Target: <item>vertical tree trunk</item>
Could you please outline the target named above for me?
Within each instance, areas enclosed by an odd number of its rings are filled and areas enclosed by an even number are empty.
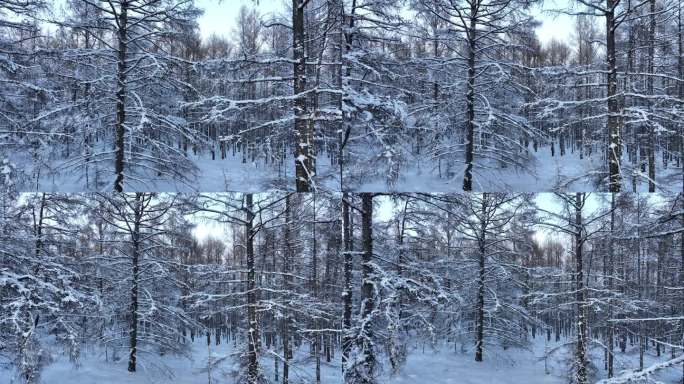
[[[617,74],[615,46],[615,12],[614,10],[617,0],[606,0],[607,11],[606,16],[606,50],[608,70],[607,86],[608,108],[608,115],[607,124],[609,139],[607,154],[609,165],[609,188],[610,192],[619,192],[621,187],[620,164],[620,155],[621,149],[619,119],[619,108],[618,101],[616,97],[617,89]]]
[[[375,371],[375,358],[372,341],[373,333],[371,326],[373,313],[375,309],[375,288],[372,279],[373,268],[371,264],[373,255],[372,232],[373,198],[373,194],[369,193],[361,193],[362,205],[362,237],[363,243],[362,266],[361,307],[361,317],[362,327],[358,341],[360,350],[362,351],[365,371],[370,377]]]
[[[637,285],[637,297],[640,302],[642,299],[643,288],[642,283],[642,261],[641,254],[642,256],[640,224],[641,214],[641,201],[637,199],[637,209],[636,213],[637,217],[636,253],[637,259],[636,273]],[[638,322],[637,329],[638,330],[637,335],[639,346],[639,371],[643,370],[644,366],[644,351],[643,322]],[[641,315],[640,310],[637,310],[638,314]]]
[[[404,290],[400,287],[396,293],[396,298],[391,304],[394,311],[396,311],[397,326],[389,328],[389,358],[392,368],[392,372],[399,372],[403,360],[404,350],[403,342],[400,338],[403,331],[404,321],[404,314],[403,310],[404,298]],[[397,224],[397,243],[398,251],[396,263],[396,275],[398,279],[404,279],[404,267],[405,263],[404,256],[404,237],[406,228],[407,214],[410,199],[406,198],[401,216],[401,220]]]
[[[587,373],[587,362],[586,358],[587,346],[587,323],[586,313],[587,309],[586,296],[586,289],[584,285],[583,251],[583,226],[582,209],[584,201],[584,193],[576,193],[575,198],[575,247],[576,277],[577,323],[576,372],[576,380],[577,384],[586,384],[588,380]]]
[[[284,289],[287,295],[292,289],[292,284],[290,267],[292,263],[292,248],[290,228],[291,222],[291,204],[290,195],[288,194],[285,199],[285,213],[286,223],[284,229],[285,253],[285,257],[283,261],[282,268],[284,283]],[[291,323],[290,312],[288,308],[284,308],[282,324],[282,331],[283,353],[284,357],[283,366],[283,384],[288,384],[289,380],[289,371],[290,361],[292,354],[290,343],[290,335]]]
[[[312,127],[308,123],[309,115],[308,117],[307,98],[304,94],[307,86],[306,73],[305,32],[305,14],[304,9],[306,1],[300,0],[293,0],[293,17],[292,15],[293,29],[294,79],[294,93],[297,97],[294,102],[295,126],[295,132],[297,137],[295,157],[295,166],[296,186],[297,192],[307,192],[311,191],[313,187],[312,183],[315,172],[313,158],[313,142],[310,141],[314,134],[310,131]]]
[[[464,176],[463,191],[472,191],[472,172],[474,156],[473,152],[475,121],[475,104],[476,49],[477,7],[478,1],[472,1],[471,4],[469,26],[466,32],[468,41],[467,44],[468,66],[466,93],[466,139],[465,158],[466,168]]]
[[[139,240],[140,224],[142,216],[142,193],[136,193],[135,197],[134,226],[131,234],[132,250],[132,278],[130,312],[131,320],[129,334],[129,346],[130,350],[128,366],[128,372],[136,372],[137,346],[138,320],[138,315],[139,265]]]
[[[248,323],[248,329],[247,333],[248,345],[247,355],[248,365],[248,384],[256,384],[258,381],[259,371],[258,360],[259,338],[256,307],[257,305],[256,282],[254,247],[253,241],[255,235],[253,225],[254,216],[253,209],[253,198],[252,194],[246,194],[246,219],[245,223],[246,249],[247,285]]]
[[[680,0],[678,4],[678,73],[680,79],[684,79],[684,32],[682,28],[682,2]],[[679,125],[680,131],[680,155],[682,167],[682,192],[680,195],[682,214],[680,217],[680,224],[684,227],[684,124],[680,121]],[[681,259],[679,275],[679,288],[684,288],[684,233],[680,234],[680,257]],[[684,100],[684,82],[680,81],[678,85],[678,94],[680,100]],[[681,339],[682,344],[684,344],[684,319],[680,321]],[[684,314],[684,289],[683,289],[681,295],[680,301],[681,305],[680,313]],[[684,384],[684,361],[682,364],[682,373],[681,384]]]
[[[487,193],[482,194],[481,213],[481,228],[478,243],[479,252],[478,253],[479,258],[478,263],[478,287],[476,309],[476,346],[475,361],[479,362],[483,361],[483,348],[484,326],[484,312],[485,272],[486,244],[486,226],[487,204]]]
[[[353,259],[351,247],[351,241],[352,231],[350,225],[350,209],[348,201],[349,197],[348,193],[344,192],[342,196],[342,232],[344,263],[344,286],[342,295],[344,301],[343,324],[342,347],[342,365],[343,373],[348,367],[348,360],[352,342],[350,336],[352,313],[352,279]]]
[[[611,194],[611,208],[610,231],[610,236],[608,270],[608,291],[612,294],[613,290],[614,270],[614,236],[615,214],[615,194]],[[608,348],[608,363],[607,361],[608,378],[613,377],[614,371],[614,323],[611,321],[608,325],[608,342],[607,340]],[[609,299],[608,304],[608,319],[612,320],[613,314],[613,306],[612,299]]]
[[[125,105],[126,79],[127,64],[126,66],[128,37],[127,34],[127,22],[128,0],[122,0],[120,6],[121,7],[118,19],[118,34],[117,69],[116,108],[115,141],[115,170],[116,178],[114,186],[115,192],[123,192],[124,167],[124,163]]]
[[[624,92],[631,92],[632,88],[632,74],[634,66],[635,57],[634,53],[635,49],[635,33],[634,28],[630,22],[628,34],[627,51],[627,73],[625,77],[624,88]],[[632,127],[631,142],[632,140],[631,158],[632,166],[635,168],[632,173],[632,192],[637,193],[637,178],[638,174],[636,169],[640,164],[639,156],[640,150],[639,130],[635,127]],[[627,96],[623,97],[624,103],[623,107],[627,108],[631,106],[631,98]]]
[[[684,79],[684,32],[682,28],[682,10],[681,1],[679,1],[678,8],[678,73],[680,79]],[[682,182],[683,194],[684,192],[684,122],[680,121],[679,123],[680,135],[680,156],[682,167]],[[684,82],[680,81],[678,84],[678,94],[680,100],[684,100]],[[683,342],[684,340],[684,322],[682,323],[683,333]],[[682,256],[684,261],[684,247]],[[684,384],[684,375],[683,377],[683,384]],[[684,216],[683,218],[683,225],[684,223]],[[684,268],[684,262],[683,264],[682,268]]]
[[[312,212],[313,210],[312,237],[313,241],[312,248],[312,289],[314,298],[318,301],[318,263],[316,233],[316,194],[312,194]],[[316,368],[315,366],[316,384],[320,384],[321,380],[321,370],[320,347],[320,343],[322,334],[318,332],[319,326],[319,321],[317,317],[314,321],[314,351]]]
[[[44,212],[46,204],[46,194],[42,192],[40,202],[38,216],[36,219],[34,216],[35,250],[35,256],[36,260],[39,260],[43,250],[43,238],[44,216]],[[38,271],[34,271],[34,274],[38,275]]]
[[[650,96],[654,96],[654,79],[655,43],[656,21],[655,17],[656,7],[656,0],[650,0],[649,32],[648,63],[647,91]],[[649,127],[648,144],[648,166],[649,188],[649,192],[655,192],[655,124],[649,120],[648,127]],[[653,102],[648,100],[649,108],[652,113]]]
[[[339,97],[339,102],[338,106],[342,115],[342,120],[340,125],[339,140],[339,167],[340,191],[344,191],[344,148],[351,132],[351,119],[350,112],[343,109],[345,89],[349,86],[349,81],[352,71],[351,65],[347,60],[346,64],[344,80],[342,74],[345,61],[345,54],[351,53],[354,36],[354,32],[356,5],[356,0],[352,0],[348,27],[346,24],[346,16],[344,6],[344,0],[338,0],[339,13],[340,33],[343,38],[344,52],[340,46],[338,60],[340,61],[339,74],[338,72],[339,79],[338,83],[343,94]]]

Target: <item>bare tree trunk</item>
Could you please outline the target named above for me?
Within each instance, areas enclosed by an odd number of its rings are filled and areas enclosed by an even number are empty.
[[[286,222],[284,230],[285,252],[285,257],[283,261],[282,270],[284,278],[284,289],[286,293],[292,291],[292,282],[290,273],[290,269],[292,262],[292,248],[290,228],[291,222],[291,204],[290,195],[288,194],[285,200],[285,214]],[[288,308],[284,309],[282,324],[282,335],[284,362],[283,363],[283,376],[282,380],[283,384],[288,384],[289,380],[289,371],[290,361],[292,354],[290,343],[290,335],[291,323],[290,312]]]
[[[637,264],[636,273],[638,298],[639,302],[642,298],[643,289],[642,282],[642,269],[641,246],[640,220],[641,216],[641,202],[637,200],[637,229],[636,244]],[[643,370],[644,366],[644,351],[643,322],[638,322],[637,328],[638,330],[639,356],[639,371]]]
[[[587,371],[587,361],[586,357],[587,349],[587,320],[586,313],[587,309],[586,296],[586,289],[584,285],[583,251],[583,226],[582,209],[584,197],[584,193],[576,193],[575,198],[575,247],[576,277],[577,323],[577,329],[576,368],[576,380],[577,384],[585,384],[588,382]]]
[[[635,49],[635,35],[634,28],[631,23],[629,26],[627,48],[627,73],[625,77],[624,88],[624,92],[631,92],[632,88],[632,74],[634,66],[635,57],[634,53]],[[632,172],[632,192],[637,193],[637,173],[636,169],[640,164],[639,154],[640,148],[640,144],[639,131],[633,126],[631,135],[632,147],[630,153],[632,166],[636,168]],[[631,106],[631,100],[626,95],[623,99],[623,108],[627,108]]]
[[[253,225],[254,216],[253,209],[253,198],[252,194],[246,194],[246,220],[245,225],[246,247],[247,285],[248,321],[248,328],[247,332],[248,346],[247,354],[248,362],[248,375],[247,379],[249,384],[256,384],[258,381],[259,371],[258,360],[259,338],[256,307],[257,305],[256,282],[254,247],[253,241],[255,235]]]
[[[40,258],[43,248],[43,231],[44,213],[46,202],[46,194],[42,193],[39,207],[38,218],[34,218],[34,230],[36,239],[35,240],[35,254],[36,260],[40,260]]]
[[[616,97],[617,91],[617,74],[615,46],[615,18],[614,9],[617,0],[606,0],[607,11],[605,16],[606,18],[606,50],[608,70],[607,88],[608,106],[608,115],[607,124],[609,139],[607,156],[609,163],[609,188],[610,192],[619,192],[621,187],[620,163],[621,143],[620,138],[619,115],[619,108],[618,101]]]
[[[133,231],[131,234],[132,248],[132,277],[131,296],[130,311],[131,321],[129,335],[130,352],[128,366],[128,372],[136,372],[137,346],[138,316],[139,264],[139,246],[140,224],[142,216],[142,193],[136,193],[135,198],[136,199],[134,215],[135,215]]]
[[[486,242],[486,225],[487,203],[487,193],[482,193],[481,214],[481,227],[478,241],[479,249],[478,255],[479,257],[479,265],[478,286],[476,310],[476,348],[475,361],[479,362],[483,361],[484,313],[485,272]]]
[[[342,347],[342,368],[344,372],[348,367],[348,360],[352,341],[349,333],[351,329],[352,309],[352,279],[353,259],[351,247],[351,241],[352,231],[350,227],[350,210],[348,201],[349,197],[348,193],[344,192],[342,196],[342,229],[344,261],[344,280],[343,297],[344,301],[343,324]]]
[[[681,261],[679,274],[679,278],[680,288],[684,287],[684,233],[680,235],[680,255]],[[682,319],[680,323],[681,333],[681,341],[684,345],[684,319]],[[682,296],[680,301],[681,305],[681,313],[684,313],[684,289],[681,296]],[[684,191],[680,196],[681,201],[682,205],[682,211],[684,212]],[[682,364],[682,378],[681,382],[684,384],[684,361]],[[682,227],[684,225],[684,213],[680,217]],[[680,83],[680,89],[682,86]],[[681,352],[684,354],[684,351]],[[683,188],[684,190],[684,183]]]
[[[293,0],[293,17],[292,15],[293,27],[294,79],[294,93],[297,97],[294,102],[295,126],[295,132],[297,136],[297,144],[295,164],[296,184],[297,192],[310,192],[313,188],[312,181],[315,174],[313,154],[313,143],[311,139],[314,133],[310,132],[312,128],[308,121],[307,97],[303,96],[307,86],[306,81],[305,26],[305,17],[304,8],[307,1],[299,0]]]
[[[361,193],[362,205],[362,228],[363,250],[362,259],[361,316],[362,328],[359,340],[359,346],[362,352],[366,372],[371,376],[375,370],[375,358],[372,340],[373,334],[370,320],[373,314],[375,307],[375,289],[372,280],[373,267],[371,266],[373,254],[372,233],[373,197],[373,193]]]
[[[678,5],[678,73],[680,79],[684,79],[684,32],[682,29],[682,1],[679,0]],[[684,212],[684,123],[680,121],[679,125],[680,133],[680,159],[682,166],[682,192],[680,196],[682,207],[682,211]],[[679,278],[680,288],[684,288],[684,233],[680,235],[680,254],[681,260]],[[678,85],[678,94],[680,100],[684,100],[684,82],[680,81]],[[680,322],[681,334],[681,341],[684,345],[684,319]],[[684,290],[682,290],[681,307],[681,313],[684,313]],[[682,378],[681,383],[684,384],[684,363],[682,363]],[[684,213],[680,216],[681,226],[684,226]]]
[[[345,22],[346,16],[344,6],[344,0],[338,0],[340,23],[340,33],[343,38],[344,52],[340,46],[339,56],[340,64],[338,75],[340,77],[338,82],[343,94],[345,87],[349,85],[349,81],[352,71],[351,64],[347,62],[344,79],[343,81],[342,71],[345,61],[345,54],[351,53],[354,36],[354,31],[356,11],[356,0],[352,0],[348,27]],[[351,132],[351,117],[349,111],[345,111],[343,107],[344,96],[340,95],[338,102],[338,106],[342,114],[342,120],[340,125],[339,140],[339,167],[340,191],[344,191],[344,148]]]
[[[464,176],[463,191],[472,191],[472,172],[474,156],[473,152],[475,121],[475,82],[476,70],[475,66],[476,62],[476,29],[477,25],[476,21],[478,1],[472,1],[471,4],[469,26],[466,31],[468,42],[467,50],[468,58],[468,68],[466,92],[466,115],[467,119],[466,126],[466,143],[465,158],[466,168]]]
[[[314,298],[318,299],[318,263],[316,233],[316,194],[312,194],[312,208],[313,212],[312,235],[313,242],[312,247],[312,289]],[[320,347],[320,343],[322,334],[318,332],[319,326],[319,321],[317,317],[314,321],[314,349],[316,368],[315,366],[316,384],[320,384],[321,380],[321,368]]]
[[[128,4],[127,0],[122,0],[120,4],[121,10],[118,19],[118,29],[117,74],[116,103],[115,145],[115,170],[116,178],[114,188],[116,192],[123,192],[124,164],[125,106],[126,78],[127,67],[126,63],[128,38],[127,33],[127,18]]]
[[[680,0],[678,7],[678,73],[680,79],[684,79],[684,32],[682,29],[682,11],[681,0]],[[682,166],[682,182],[683,194],[684,192],[684,122],[679,121],[680,137],[680,159]],[[678,82],[678,94],[680,100],[684,100],[684,82]],[[684,261],[684,247],[682,251],[683,263]],[[684,322],[682,323],[683,333],[683,339],[684,337]],[[682,267],[684,269],[684,262]],[[683,378],[683,384],[684,384],[684,376]],[[683,218],[683,224],[684,222],[684,216]]]
[[[650,96],[654,96],[654,66],[656,21],[655,17],[656,7],[656,0],[650,0],[649,32],[648,61],[648,69],[649,75],[647,79],[647,91]],[[655,192],[655,124],[649,120],[648,124],[649,128],[648,143],[648,166],[649,188],[649,192]],[[653,106],[652,101],[648,100],[650,110]]]
[[[616,206],[615,205],[615,194],[611,194],[611,211],[610,232],[609,257],[608,280],[608,290],[612,295],[613,290],[614,268],[614,235],[615,213]],[[614,371],[614,323],[610,321],[608,325],[608,342],[607,340],[608,348],[608,363],[607,361],[608,369],[608,378],[613,377]],[[612,320],[613,314],[613,306],[612,299],[609,299],[608,304],[608,319]]]

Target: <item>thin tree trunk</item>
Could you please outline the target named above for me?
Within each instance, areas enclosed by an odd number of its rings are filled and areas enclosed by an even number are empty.
[[[620,162],[620,155],[621,149],[619,119],[619,108],[618,101],[616,97],[617,91],[617,72],[615,46],[615,20],[614,9],[616,0],[606,0],[606,5],[608,10],[606,13],[606,50],[608,70],[607,88],[608,106],[608,115],[607,124],[609,139],[607,151],[607,156],[609,164],[609,188],[610,192],[619,192],[621,187]]]
[[[39,215],[37,221],[36,229],[35,256],[38,261],[42,252],[43,244],[43,238],[42,234],[43,230],[44,212],[46,203],[46,194],[42,192],[40,202],[39,211]]]
[[[477,24],[476,20],[478,8],[477,7],[478,1],[472,1],[471,4],[469,26],[466,32],[468,41],[467,44],[468,66],[466,96],[466,138],[465,159],[466,167],[464,175],[463,191],[472,191],[472,172],[474,157],[473,153],[475,122],[475,82],[476,70],[475,66],[476,62],[476,32]]]
[[[137,346],[138,320],[138,315],[139,265],[139,239],[140,225],[142,213],[142,193],[136,193],[135,197],[136,201],[134,215],[134,226],[131,234],[132,246],[132,278],[130,311],[131,321],[129,333],[129,342],[130,352],[128,366],[128,372],[136,372]]]
[[[608,291],[612,294],[613,290],[614,258],[614,236],[615,214],[615,194],[611,194],[611,210],[610,233],[609,255],[608,284]],[[608,325],[608,368],[608,378],[613,377],[614,371],[614,323],[610,321]],[[608,319],[612,320],[613,314],[613,306],[612,299],[609,299],[608,304]]]
[[[637,234],[636,238],[637,258],[637,282],[638,300],[641,301],[643,292],[642,279],[641,236],[640,229],[641,207],[641,202],[637,199]],[[643,370],[644,366],[644,348],[645,346],[643,342],[644,339],[643,334],[643,322],[639,322],[637,326],[638,332],[639,354],[639,371]]]
[[[290,272],[290,268],[292,261],[292,249],[290,228],[291,222],[291,204],[290,195],[288,194],[285,199],[285,214],[286,222],[284,230],[285,252],[285,257],[283,261],[282,270],[284,278],[284,289],[286,293],[292,291],[292,282]],[[285,308],[283,312],[282,329],[283,355],[284,355],[282,384],[288,384],[289,380],[289,371],[290,361],[292,354],[290,343],[290,335],[291,323],[290,312],[288,308]]]
[[[655,17],[656,7],[656,0],[650,0],[649,32],[648,61],[648,69],[649,75],[647,78],[647,91],[650,96],[654,96],[654,66],[656,21]],[[649,188],[649,192],[655,192],[655,124],[649,120],[648,125],[649,129],[648,142],[648,166]],[[653,104],[649,99],[648,103],[652,113]]]
[[[312,235],[313,242],[312,247],[312,289],[314,298],[318,300],[318,263],[316,233],[316,194],[312,194],[312,208],[313,212]],[[316,384],[320,384],[321,380],[321,369],[320,346],[321,335],[318,331],[319,325],[319,321],[317,316],[314,321],[314,349],[316,368],[315,366]]]
[[[120,5],[121,9],[118,19],[118,29],[117,74],[116,105],[115,144],[115,170],[116,178],[114,188],[116,192],[123,192],[124,167],[124,163],[125,107],[126,77],[127,67],[126,63],[127,53],[127,22],[128,0],[122,0]]]
[[[577,384],[586,384],[588,380],[587,373],[587,362],[586,358],[587,346],[587,323],[586,313],[587,309],[586,296],[586,289],[584,285],[583,251],[583,245],[582,230],[583,226],[582,209],[584,197],[584,193],[577,193],[575,196],[575,235],[576,289],[577,311],[577,333],[576,366],[576,380]]]
[[[338,105],[343,117],[340,125],[339,142],[339,167],[340,191],[344,191],[344,148],[351,132],[351,116],[349,111],[344,111],[343,104],[344,97],[341,95],[338,100]],[[340,30],[344,46],[344,53],[348,55],[351,51],[354,38],[354,33],[356,6],[356,0],[352,0],[348,28],[346,28],[345,20],[346,18],[344,7],[344,0],[338,0],[339,4]],[[345,55],[340,47],[339,58],[341,64],[338,73],[339,78],[338,82],[343,94],[345,88],[349,86],[349,81],[352,71],[351,64],[347,61],[345,72],[344,80],[343,82],[342,69],[345,60]],[[348,30],[345,33],[344,29]]]
[[[371,326],[373,313],[375,309],[374,286],[372,279],[373,268],[371,264],[373,255],[372,232],[373,198],[373,194],[369,193],[361,193],[362,205],[362,235],[363,243],[362,266],[361,307],[361,316],[362,328],[358,342],[363,355],[363,359],[366,373],[371,377],[375,371],[375,358],[372,341],[373,335]]]
[[[253,194],[246,194],[246,220],[245,225],[246,247],[247,285],[248,323],[247,337],[248,341],[247,359],[248,361],[248,375],[247,379],[249,384],[256,384],[258,381],[259,371],[258,360],[259,338],[256,307],[257,305],[256,282],[254,247],[253,241],[255,235],[253,225],[254,216],[253,209]]]
[[[350,336],[352,313],[352,280],[353,258],[351,247],[351,241],[352,231],[350,227],[350,209],[348,201],[349,197],[348,193],[344,192],[342,196],[342,229],[344,261],[344,286],[342,295],[344,301],[343,324],[342,347],[342,367],[343,373],[348,367],[348,360],[352,341]]]
[[[682,28],[682,11],[681,0],[680,0],[678,7],[678,73],[680,79],[684,79],[684,32]],[[682,188],[684,194],[684,122],[680,121],[679,123],[680,135],[680,160],[682,167]],[[678,84],[678,94],[680,100],[684,100],[684,82],[680,81]],[[682,252],[683,264],[682,268],[684,269],[684,248],[682,248]],[[683,336],[684,340],[684,321],[682,324]],[[683,384],[684,384],[684,374],[683,376]],[[684,216],[683,218],[683,225],[684,223]]]
[[[295,165],[296,186],[297,192],[310,192],[313,188],[312,182],[315,172],[313,158],[313,142],[309,140],[313,137],[313,133],[309,132],[312,128],[308,121],[307,97],[303,96],[307,86],[306,72],[305,37],[305,14],[304,9],[306,1],[300,0],[293,0],[293,17],[292,15],[293,29],[294,77],[294,93],[297,97],[294,102],[295,126],[295,132],[297,136],[297,143]]]
[[[476,310],[476,346],[475,361],[479,362],[483,361],[484,314],[485,271],[486,245],[486,225],[487,203],[487,193],[482,193],[481,214],[481,222],[480,235],[478,240],[479,244],[479,250],[478,254],[479,258],[478,269],[478,286]]]

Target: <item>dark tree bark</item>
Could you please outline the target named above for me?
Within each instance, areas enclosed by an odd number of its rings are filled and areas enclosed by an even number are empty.
[[[586,296],[586,290],[584,282],[583,249],[583,224],[582,209],[585,197],[584,193],[576,193],[574,205],[575,211],[575,256],[576,278],[577,321],[576,325],[577,327],[576,366],[576,380],[577,384],[586,384],[588,381],[587,366],[587,321],[586,313],[587,309]]]
[[[487,204],[487,194],[483,192],[481,207],[481,225],[478,243],[479,252],[478,253],[478,287],[476,309],[476,345],[475,361],[479,362],[483,361],[484,315],[485,272],[486,244],[486,226]]]
[[[372,343],[373,333],[370,320],[375,309],[375,288],[372,279],[373,268],[371,264],[373,255],[372,230],[373,200],[373,194],[369,193],[361,193],[362,205],[362,239],[363,243],[362,264],[361,308],[362,330],[358,341],[361,343],[360,348],[363,352],[363,359],[365,366],[365,371],[371,375],[375,370],[375,356]]]
[[[607,273],[608,277],[608,291],[613,293],[614,281],[614,249],[615,243],[614,239],[615,219],[615,194],[611,194],[611,209],[610,232],[609,256]],[[614,333],[615,331],[613,322],[608,322],[608,339],[607,362],[608,378],[614,377]],[[609,299],[608,304],[608,319],[613,319],[613,304],[612,299]]]
[[[313,190],[313,178],[315,174],[313,151],[313,126],[308,123],[309,113],[307,106],[307,98],[304,94],[307,86],[306,73],[305,30],[305,15],[304,8],[307,1],[301,0],[293,0],[293,14],[292,18],[293,28],[294,80],[294,93],[297,97],[294,102],[295,125],[296,141],[297,146],[295,154],[295,171],[297,192],[308,192]]]
[[[46,194],[42,192],[41,196],[38,213],[38,218],[34,217],[34,221],[35,243],[35,254],[36,260],[39,260],[41,254],[43,249],[43,237],[44,217],[46,202]]]
[[[292,247],[290,226],[291,224],[291,197],[288,193],[285,200],[285,213],[286,223],[284,229],[285,253],[285,257],[283,261],[282,268],[284,283],[284,290],[289,293],[292,289],[292,285],[291,272],[290,268],[292,263]],[[290,360],[292,357],[292,352],[290,342],[291,319],[289,309],[285,308],[283,313],[282,328],[283,356],[284,354],[283,369],[283,375],[282,380],[283,384],[289,384],[289,374]]]
[[[606,0],[606,5],[607,9],[605,14],[606,22],[606,51],[608,70],[607,86],[608,108],[608,115],[607,124],[609,139],[607,151],[607,156],[609,164],[609,192],[619,192],[621,187],[620,162],[621,144],[619,120],[619,104],[617,98],[617,77],[615,31],[616,27],[615,14],[615,8],[618,0]]]
[[[648,61],[648,69],[649,75],[647,78],[647,91],[650,96],[654,96],[654,76],[655,72],[654,68],[655,54],[656,11],[656,0],[650,0],[649,30]],[[648,123],[649,130],[648,139],[648,166],[649,188],[649,192],[655,192],[655,125],[651,120]],[[649,99],[649,109],[653,108],[653,102]]]
[[[130,314],[131,318],[130,323],[129,338],[130,350],[128,366],[128,372],[136,372],[137,348],[138,320],[138,304],[139,268],[140,228],[140,224],[142,219],[143,203],[141,193],[136,193],[135,198],[133,231],[131,232],[132,254],[132,281],[131,292]]]
[[[246,250],[247,284],[248,324],[247,336],[248,342],[247,350],[248,370],[248,383],[255,384],[258,382],[259,372],[258,353],[259,347],[259,334],[257,318],[257,311],[256,274],[255,268],[254,241],[255,232],[253,225],[254,216],[253,209],[253,198],[252,194],[247,194],[245,198],[246,202],[245,210],[246,218],[245,222]]]
[[[344,301],[343,324],[342,349],[342,368],[344,372],[348,367],[348,362],[352,341],[350,337],[352,314],[352,281],[353,259],[351,247],[351,240],[352,232],[350,226],[350,209],[348,200],[350,196],[345,191],[342,196],[342,228],[344,263],[344,284],[342,296]]]
[[[126,77],[127,69],[126,63],[128,38],[127,33],[127,22],[128,2],[124,0],[120,2],[121,8],[117,23],[118,27],[117,76],[116,103],[115,145],[115,170],[116,178],[114,188],[116,192],[123,192],[124,170],[124,160],[125,110]]]
[[[312,280],[311,284],[312,286],[313,296],[318,299],[319,290],[318,273],[318,262],[316,234],[316,194],[312,194],[312,214],[313,212],[312,233]],[[315,332],[313,336],[314,343],[313,347],[314,351],[316,368],[315,369],[316,383],[320,384],[321,380],[321,366],[320,347],[322,334],[318,332],[319,324],[318,317],[314,321],[314,328]]]
[[[466,168],[464,176],[463,191],[472,191],[472,172],[474,157],[474,148],[475,112],[475,96],[476,56],[476,34],[478,6],[478,1],[471,1],[469,25],[466,30],[467,42],[468,68],[466,90],[466,139],[465,158]]]
[[[682,28],[682,13],[681,0],[678,6],[678,73],[680,79],[684,79],[684,32]],[[682,179],[683,193],[684,191],[684,122],[679,121],[680,137],[680,157],[682,165]],[[678,94],[680,100],[684,100],[684,82],[678,82]],[[684,247],[682,257],[684,261]],[[684,321],[683,323],[683,333],[684,331]],[[684,262],[683,264],[682,268],[684,268]]]

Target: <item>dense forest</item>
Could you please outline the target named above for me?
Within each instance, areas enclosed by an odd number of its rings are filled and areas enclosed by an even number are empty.
[[[91,382],[110,383],[104,372],[118,366],[110,382],[133,382],[138,375],[158,377],[158,382],[227,383],[353,383],[416,382],[404,370],[418,371],[423,377],[467,361],[474,373],[503,356],[536,355],[526,366],[508,367],[507,375],[515,375],[516,370],[537,369],[524,381],[551,383],[679,383],[684,377],[684,202],[681,195],[651,194],[508,194],[486,193],[459,194],[274,193],[166,194],[137,193],[95,194],[2,193],[0,204],[0,383]],[[178,367],[192,359],[194,366],[191,379],[182,382]],[[97,364],[101,369],[83,381],[78,374]],[[465,378],[468,370],[450,371]]]
[[[0,384],[412,384],[417,383],[640,384],[684,384],[684,4],[675,0],[0,0]]]
[[[570,0],[556,5],[532,0],[295,0],[278,3],[274,12],[260,13],[248,0],[225,35],[202,37],[199,20],[203,11],[193,0],[1,0],[0,5],[0,156],[3,176],[24,191],[227,191],[259,192],[273,188],[300,191],[507,191],[639,191],[680,192],[682,181],[684,70],[681,0]],[[574,24],[567,40],[541,40],[537,30],[543,19],[551,22],[560,15],[572,18]]]

